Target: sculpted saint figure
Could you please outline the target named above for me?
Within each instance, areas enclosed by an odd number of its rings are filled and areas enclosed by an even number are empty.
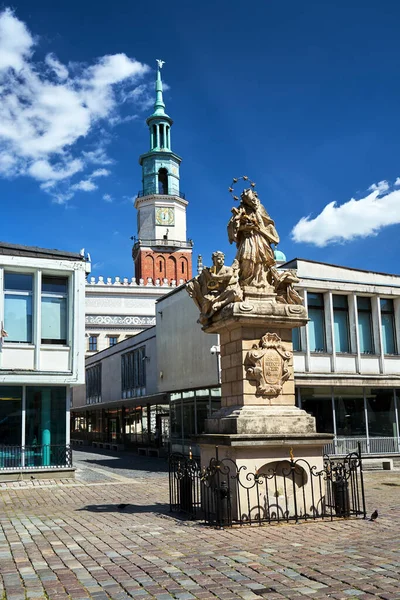
[[[231,267],[225,266],[224,263],[225,256],[223,252],[217,251],[212,254],[213,266],[204,268],[200,275],[197,276],[186,285],[186,289],[200,310],[200,314],[199,323],[206,324],[213,314],[231,302],[236,302],[242,300],[243,294],[238,284],[238,262],[235,260]]]
[[[237,247],[236,259],[239,265],[239,280],[240,286],[269,287],[268,276],[270,269],[275,263],[274,253],[271,244],[279,244],[279,237],[274,223],[261,203],[256,192],[249,188],[242,191],[240,206],[232,209],[232,216],[228,224],[228,235],[230,243],[235,242]]]

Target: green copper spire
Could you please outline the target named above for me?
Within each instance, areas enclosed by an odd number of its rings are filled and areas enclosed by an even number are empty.
[[[150,116],[155,117],[169,117],[165,112],[165,104],[163,100],[163,91],[161,75],[161,70],[163,65],[165,61],[157,59],[157,67],[156,90],[156,100],[154,106],[154,113]]]
[[[156,91],[156,97],[154,107],[154,112],[145,120],[149,128],[150,140],[150,147],[148,152],[140,156],[139,162],[142,167],[142,173],[143,189],[140,196],[148,196],[157,194],[164,195],[180,196],[179,183],[179,168],[182,159],[172,151],[171,142],[171,127],[174,121],[165,113],[165,105],[163,99],[163,89],[161,75],[161,70],[165,61],[157,60]]]

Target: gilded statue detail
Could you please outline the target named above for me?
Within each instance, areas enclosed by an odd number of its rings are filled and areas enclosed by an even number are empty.
[[[246,297],[256,294],[261,297],[268,298],[270,302],[302,305],[302,298],[292,286],[300,281],[293,270],[282,272],[277,269],[273,246],[279,243],[279,237],[274,222],[262,204],[254,188],[256,184],[252,184],[241,193],[239,206],[232,208],[232,215],[227,225],[229,243],[236,243],[237,251],[236,256],[231,266],[226,266],[224,252],[217,251],[212,254],[213,266],[204,268],[202,272],[187,284],[186,289],[200,310],[199,322],[203,325],[208,325],[215,314],[231,303],[242,302],[246,303]],[[234,179],[232,183],[237,183],[238,179]],[[233,193],[233,186],[228,190]],[[240,199],[235,195],[234,200]],[[242,179],[248,180],[247,176]]]

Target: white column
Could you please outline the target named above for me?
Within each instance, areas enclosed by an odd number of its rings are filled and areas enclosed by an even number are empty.
[[[68,386],[66,390],[66,446],[70,445],[70,410],[71,406],[72,390],[70,386]]]
[[[354,292],[349,298],[349,317],[351,329],[351,333],[354,334],[354,339],[351,339],[352,346],[354,343],[354,348],[352,347],[352,351],[355,351],[356,355],[356,367],[357,373],[361,373],[361,359],[359,338],[358,319],[358,312],[357,297]]]
[[[333,306],[333,302],[332,293],[333,292],[329,291],[324,294],[325,323],[326,331],[326,341],[327,349],[328,353],[331,353],[331,372],[336,372],[336,355],[334,333]]]
[[[373,304],[372,308],[373,318],[375,322],[377,334],[377,340],[378,344],[376,348],[376,352],[379,353],[380,373],[383,374],[385,373],[385,363],[383,343],[382,330],[381,316],[380,297],[376,296],[377,297],[372,298]]]
[[[400,452],[400,441],[399,420],[399,414],[398,401],[396,391],[397,390],[393,389],[394,399],[395,420],[396,434],[397,438],[398,452]]]
[[[26,434],[26,386],[22,386],[22,399],[21,416],[22,420],[21,425],[21,446],[22,450],[21,455],[21,467],[25,467],[25,456]]]
[[[305,362],[305,370],[306,372],[310,372],[310,349],[309,345],[308,326],[308,322],[304,328],[303,342],[304,340]],[[308,306],[308,302],[307,291],[305,288],[303,293],[304,301],[304,305],[307,309]]]
[[[367,404],[365,387],[363,387],[364,408],[365,428],[366,428],[367,448],[367,453],[370,453],[369,429],[368,422],[368,415]]]
[[[33,341],[35,346],[34,357],[34,366],[35,370],[40,371],[40,358],[41,336],[41,299],[42,277],[42,271],[38,270],[34,277],[33,307],[33,320],[34,324],[33,331]]]

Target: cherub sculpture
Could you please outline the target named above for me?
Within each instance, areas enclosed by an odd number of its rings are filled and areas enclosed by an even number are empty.
[[[204,325],[209,321],[214,314],[228,304],[242,300],[243,294],[241,289],[238,284],[238,264],[235,260],[231,267],[225,266],[224,262],[225,258],[224,252],[217,251],[212,254],[213,267],[204,267],[202,273],[186,284],[186,289],[200,310],[199,322]]]

